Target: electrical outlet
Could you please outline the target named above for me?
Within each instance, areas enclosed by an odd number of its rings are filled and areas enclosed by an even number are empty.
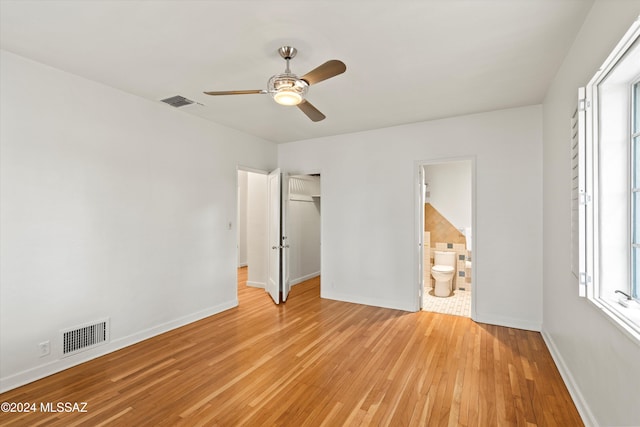
[[[39,343],[40,357],[42,357],[46,356],[50,354],[50,341],[46,340],[48,341],[46,341]]]

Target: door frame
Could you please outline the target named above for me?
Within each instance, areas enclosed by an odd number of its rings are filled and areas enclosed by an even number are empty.
[[[415,211],[415,240],[414,245],[415,273],[416,293],[415,291],[416,299],[415,303],[416,311],[421,311],[423,307],[424,275],[423,272],[425,268],[423,256],[424,223],[424,197],[422,177],[422,170],[424,166],[444,164],[465,161],[471,161],[471,172],[472,236],[472,243],[471,247],[473,264],[471,273],[472,283],[471,306],[471,319],[476,321],[476,307],[477,295],[480,290],[478,285],[477,276],[478,257],[477,248],[478,235],[477,216],[477,184],[477,155],[465,156],[437,158],[415,161],[414,164],[414,189]]]
[[[267,179],[267,240],[268,244],[267,251],[267,280],[265,284],[265,289],[273,300],[275,304],[279,304],[283,299],[283,267],[284,251],[282,214],[282,209],[283,197],[282,193],[283,183],[283,174],[280,168],[277,168],[268,174]]]
[[[269,173],[269,171],[241,165],[236,165],[236,180],[235,178],[236,185],[236,205],[236,220],[235,218],[236,226],[236,231],[235,235],[236,243],[236,259],[238,258],[239,246],[237,229],[240,225],[238,220],[240,213],[238,209],[238,200],[239,196],[238,187],[238,176],[239,176],[238,172],[242,171],[250,173],[258,174],[267,177]],[[265,279],[265,283],[261,286],[252,285],[253,287],[266,289],[266,276]],[[265,259],[268,255],[266,243],[264,249],[264,253]],[[239,290],[237,283],[237,270],[236,273],[236,296]],[[267,207],[265,203],[265,208],[264,212],[265,218],[267,215]]]
[[[286,170],[289,176],[316,175],[320,175],[320,277],[321,279],[323,274],[324,268],[324,261],[325,257],[323,253],[324,247],[323,243],[324,239],[324,227],[322,211],[322,201],[324,197],[324,191],[322,183],[323,178],[323,174],[321,169],[316,169],[300,170],[294,169],[296,170]],[[320,280],[320,296],[322,299],[322,280]]]

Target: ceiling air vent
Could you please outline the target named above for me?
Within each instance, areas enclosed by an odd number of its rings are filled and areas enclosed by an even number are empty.
[[[196,102],[191,100],[190,100],[182,96],[178,95],[164,99],[160,101],[170,105],[177,108],[193,104]]]

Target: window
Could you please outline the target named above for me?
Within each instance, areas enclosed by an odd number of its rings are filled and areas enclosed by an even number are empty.
[[[580,295],[586,297],[622,328],[640,342],[640,16],[585,88],[580,88],[578,106],[571,120],[572,134],[572,238],[574,246],[572,252],[572,270],[578,279]]]

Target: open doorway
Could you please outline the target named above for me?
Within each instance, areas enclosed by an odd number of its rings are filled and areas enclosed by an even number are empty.
[[[422,245],[421,268],[422,275],[421,306],[422,310],[471,317],[474,310],[473,295],[476,284],[474,282],[474,264],[473,235],[475,219],[474,214],[474,159],[452,159],[420,163],[420,193],[421,225],[420,229]]]
[[[238,276],[242,277],[247,286],[261,288],[266,288],[268,253],[266,249],[268,244],[267,213],[267,172],[243,169],[239,169],[237,173],[238,196],[237,219],[237,258]]]
[[[238,285],[265,289],[274,298],[273,281],[273,257],[276,253],[282,258],[279,287],[280,295],[274,295],[276,304],[286,301],[290,287],[319,276],[321,267],[320,256],[320,174],[282,175],[281,222],[282,241],[271,242],[273,224],[269,191],[275,191],[269,181],[274,174],[261,171],[239,168],[237,180],[238,186],[237,251]]]
[[[290,282],[292,286],[305,281],[320,276],[321,266],[321,174],[307,174],[305,175],[290,175],[289,180],[288,217],[287,231],[290,248],[289,259],[289,272]]]

